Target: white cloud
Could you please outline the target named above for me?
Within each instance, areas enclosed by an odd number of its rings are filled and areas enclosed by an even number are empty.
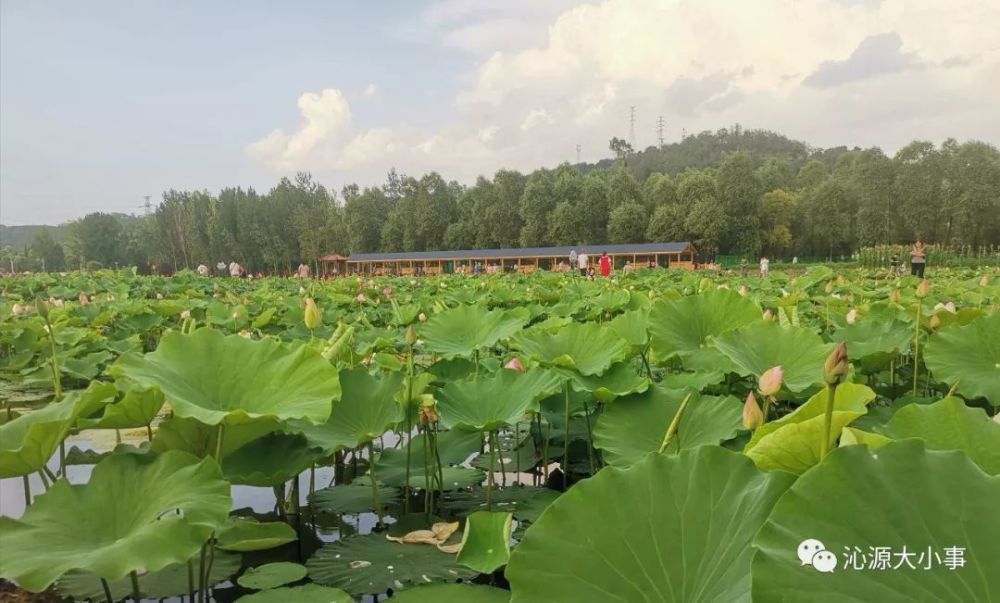
[[[302,125],[290,135],[277,128],[247,148],[251,156],[284,169],[292,168],[317,155],[326,155],[330,145],[341,139],[351,122],[351,111],[347,100],[338,89],[325,89],[319,94],[305,93],[300,96],[297,103],[302,119]]]
[[[364,97],[369,98],[374,97],[377,92],[377,86],[373,83],[369,83],[365,88],[362,93]]]
[[[543,125],[551,125],[555,123],[554,119],[545,109],[532,109],[527,115],[519,127],[521,131],[527,131]]]

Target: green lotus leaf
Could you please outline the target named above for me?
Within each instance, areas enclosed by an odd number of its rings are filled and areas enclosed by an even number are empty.
[[[306,438],[300,434],[271,433],[249,443],[227,455],[223,455],[222,466],[224,475],[233,484],[271,487],[278,486],[311,467],[323,456],[317,449],[310,446]]]
[[[774,366],[782,366],[784,371],[783,386],[793,392],[801,392],[822,380],[824,363],[834,344],[825,344],[817,334],[804,328],[784,327],[768,322],[761,322],[727,333],[712,340],[713,345],[729,358],[738,368],[741,375],[758,376]]]
[[[252,518],[230,517],[217,533],[217,548],[230,551],[246,552],[271,549],[298,540],[295,531],[289,524],[282,522],[266,522],[262,523]]]
[[[442,461],[445,486],[454,485],[457,481],[463,485],[481,484],[486,475],[481,471],[455,466],[463,463],[480,450],[482,439],[480,432],[456,430],[450,430],[437,433],[437,451]],[[379,483],[391,486],[403,486],[406,481],[407,452],[405,444],[402,448],[391,448],[382,450],[379,454],[377,464],[377,478]],[[425,485],[423,456],[426,437],[423,433],[411,439],[410,448],[410,486],[421,488]]]
[[[537,400],[556,391],[563,380],[551,370],[533,368],[524,373],[506,369],[502,369],[493,374],[449,383],[438,392],[438,407],[442,424],[450,429],[473,431],[491,431],[520,420],[528,410],[537,410]]]
[[[157,571],[171,564],[185,562],[197,553],[210,534],[224,522],[231,504],[229,484],[223,480],[219,466],[211,459],[200,460],[185,452],[171,451],[155,457],[129,454],[112,455],[96,465],[87,485],[72,485],[60,479],[45,493],[37,497],[20,520],[0,516],[0,576],[16,582],[30,592],[41,592],[69,570],[85,570],[109,580],[117,580],[134,570]]]
[[[457,562],[481,573],[491,573],[508,562],[510,555],[510,543],[512,524],[512,514],[505,512],[475,511],[466,520],[462,541],[462,547],[456,558]]]
[[[873,450],[885,445],[893,441],[892,439],[876,433],[869,432],[853,427],[844,427],[841,432],[839,446],[860,445],[867,445]]]
[[[300,564],[288,562],[276,562],[250,568],[237,579],[237,583],[245,588],[261,590],[282,586],[303,579],[308,574],[306,567]]]
[[[396,591],[416,585],[470,578],[474,572],[455,562],[454,557],[426,544],[402,544],[386,540],[382,535],[374,534],[367,536],[350,538],[324,545],[307,561],[310,578],[315,582],[340,588],[355,596],[382,593],[391,588]]]
[[[593,435],[595,446],[602,450],[604,461],[612,466],[626,467],[639,461],[651,452],[658,451],[670,424],[681,404],[690,391],[672,390],[656,385],[644,394],[628,396],[605,408],[595,425]],[[742,404],[732,396],[716,397],[691,393],[692,397],[681,419],[676,436],[666,452],[672,454],[706,444],[717,444],[735,436],[741,428]]]
[[[721,371],[701,371],[697,372],[669,373],[663,376],[659,383],[663,387],[667,389],[692,389],[699,392],[705,389],[709,385],[721,382],[724,378],[724,373]]]
[[[961,450],[984,471],[991,475],[1000,475],[1000,424],[990,419],[983,409],[968,407],[960,398],[950,397],[929,405],[910,404],[897,411],[882,431],[884,435],[894,439],[920,438],[929,450]]]
[[[343,449],[353,448],[379,437],[391,427],[405,418],[403,410],[396,398],[401,389],[404,377],[401,373],[393,373],[383,377],[373,376],[363,369],[341,370],[339,377],[342,389],[341,398],[334,408],[329,419],[321,425],[314,425],[306,421],[289,421],[289,430],[304,433],[311,445],[321,447],[327,455]]]
[[[873,373],[886,367],[903,352],[909,349],[913,339],[913,326],[903,321],[891,319],[886,320],[866,318],[856,323],[846,326],[834,333],[833,340],[847,342],[851,358],[857,360],[866,373]]]
[[[626,357],[629,351],[627,342],[612,330],[593,323],[572,323],[555,332],[531,330],[523,331],[513,338],[514,345],[527,354],[547,365],[573,369],[583,375],[600,375],[613,363]]]
[[[262,591],[240,597],[236,603],[354,603],[354,598],[340,589],[309,583],[301,586],[276,588]]]
[[[395,603],[509,603],[511,592],[503,589],[484,585],[466,584],[439,584],[437,585],[415,587],[394,595]]]
[[[649,341],[649,335],[648,331],[649,323],[649,313],[648,309],[640,309],[626,312],[616,317],[606,324],[631,346],[635,349],[644,349]]]
[[[347,484],[333,486],[318,490],[313,494],[310,501],[316,511],[323,513],[346,514],[354,514],[375,511],[371,486]],[[380,505],[394,505],[402,499],[397,487],[380,486],[378,490]],[[422,469],[422,453],[419,460]]]
[[[235,335],[227,336],[213,329],[203,328],[187,336],[171,330],[163,336],[157,350],[142,356],[124,355],[111,369],[116,374],[125,376],[144,387],[156,386],[162,391],[176,416],[196,419],[207,425],[229,422],[238,417],[287,419],[304,419],[313,423],[322,423],[330,417],[331,402],[341,394],[336,371],[319,353],[309,347],[282,344],[270,339],[252,340]]]
[[[112,402],[104,406],[99,416],[78,419],[78,427],[82,429],[127,429],[148,426],[161,410],[164,402],[164,396],[158,388],[147,388],[145,389],[132,389],[127,391],[121,400]]]
[[[651,308],[649,318],[649,331],[651,348],[662,361],[678,355],[683,359],[705,346],[709,337],[715,337],[760,320],[761,312],[758,306],[750,299],[730,290],[711,289],[697,296],[688,296],[675,300],[658,299]]]
[[[430,317],[419,330],[426,349],[449,358],[460,356],[471,356],[476,350],[493,346],[500,340],[510,336],[521,329],[527,321],[527,317],[521,313],[499,310],[489,310],[479,305],[461,305]]]
[[[190,584],[188,578],[188,563],[177,563],[169,565],[158,571],[139,576],[138,580],[140,592],[143,596],[153,599],[160,599],[187,595],[190,591]],[[58,580],[56,587],[59,592],[76,600],[106,601],[106,595],[99,577],[92,573],[73,569]],[[227,580],[240,570],[242,559],[241,555],[216,549],[212,554],[213,561],[208,582],[211,586]],[[127,577],[107,582],[114,601],[123,601],[133,594],[131,578]],[[200,554],[190,560],[196,574],[200,561]]]
[[[774,421],[766,423],[755,430],[744,451],[761,469],[768,470],[778,469],[798,474],[819,463],[825,426],[825,410],[827,402],[827,389],[822,389],[794,411]],[[866,386],[850,383],[842,383],[836,389],[831,424],[831,447],[843,428],[866,413],[868,403],[875,398],[875,393]]]
[[[173,417],[159,424],[150,447],[155,452],[163,452],[169,450],[182,450],[202,457],[215,455],[219,434],[218,426],[208,426],[194,419]],[[281,429],[281,424],[275,418],[257,419],[234,416],[225,426],[220,453],[224,457],[257,439]]]
[[[23,414],[12,420],[0,425],[0,478],[5,478],[26,475],[39,470],[47,463],[71,429],[76,420],[81,408],[87,406],[94,397],[103,398],[106,393],[107,384],[94,383],[86,390],[68,393],[61,402],[52,402],[43,408]]]
[[[653,454],[627,469],[603,468],[596,476],[577,484],[555,501],[529,529],[513,552],[505,573],[512,587],[512,601],[566,602],[618,600],[633,601],[737,601],[749,599],[751,550],[750,541],[794,478],[781,472],[762,473],[742,455],[714,446],[704,446],[673,456]]]
[[[518,521],[534,521],[540,513],[559,493],[547,488],[521,485],[510,485],[506,487],[495,487],[491,494],[491,502],[493,509],[511,512]],[[442,497],[441,508],[456,517],[463,517],[475,512],[488,510],[486,501],[484,488],[474,488],[470,490],[458,490],[446,493]]]
[[[586,376],[567,369],[554,369],[569,380],[573,390],[592,393],[601,403],[609,404],[619,397],[646,391],[650,383],[649,379],[638,374],[634,368],[627,362],[620,362],[613,365],[600,376]]]
[[[962,453],[926,450],[920,441],[908,440],[890,443],[873,452],[866,446],[849,446],[836,449],[822,463],[799,478],[778,503],[753,542],[755,553],[752,566],[754,600],[775,601],[908,603],[914,601],[959,602],[996,600],[1000,595],[1000,573],[994,571],[1000,550],[1000,522],[995,521],[996,503],[1000,498],[1000,477],[986,475]],[[836,568],[827,574],[800,560],[798,550],[805,539],[815,539],[836,558]],[[949,568],[942,564],[950,547],[964,548],[964,567]],[[874,546],[890,549],[887,568],[876,569]]]
[[[1000,407],[1000,311],[991,315],[976,320],[967,325],[943,328],[928,338],[924,352],[924,360],[935,379],[946,382],[949,386],[959,383],[958,391],[967,397],[983,396],[995,407]]]

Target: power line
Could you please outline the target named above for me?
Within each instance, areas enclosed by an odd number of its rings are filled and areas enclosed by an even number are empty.
[[[659,146],[662,147],[665,145],[664,133],[665,123],[662,115],[658,117],[657,126],[657,131]]]
[[[581,161],[581,146],[580,144],[576,144],[576,161],[578,165]]]
[[[151,213],[152,205],[150,201],[150,195],[145,195],[144,197],[145,201],[143,205],[144,211],[144,215],[148,217]]]

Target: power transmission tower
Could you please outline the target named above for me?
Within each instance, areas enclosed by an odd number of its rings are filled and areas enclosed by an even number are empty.
[[[630,131],[630,144],[635,150],[635,106],[631,106],[629,111]]]
[[[657,126],[657,130],[659,145],[662,148],[665,144],[664,133],[665,123],[662,115],[658,117]]]
[[[581,161],[581,146],[580,144],[576,144],[576,162],[578,165]]]
[[[144,211],[144,215],[148,217],[151,213],[151,209],[152,205],[151,204],[149,194],[144,196],[145,201],[143,205]]]

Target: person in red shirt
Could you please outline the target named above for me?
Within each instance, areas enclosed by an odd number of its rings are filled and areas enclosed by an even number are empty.
[[[599,263],[600,273],[602,277],[609,277],[611,270],[611,261],[609,257],[605,251],[600,258]]]

